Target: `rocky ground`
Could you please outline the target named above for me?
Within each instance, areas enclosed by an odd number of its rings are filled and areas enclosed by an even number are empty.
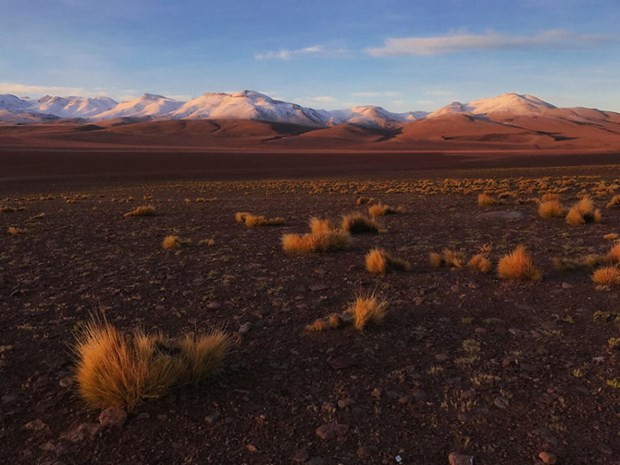
[[[588,270],[559,272],[551,264],[552,257],[606,252],[612,244],[602,236],[620,231],[620,210],[603,208],[603,222],[571,228],[563,219],[541,219],[532,200],[547,191],[562,190],[562,201],[570,205],[585,188],[602,207],[615,191],[620,167],[600,169],[572,171],[533,169],[517,173],[501,171],[448,175],[426,182],[419,179],[174,182],[133,182],[85,187],[35,184],[0,192],[0,344],[0,455],[7,464],[352,464],[457,464],[502,465],[543,464],[620,464],[618,352],[607,340],[618,336],[619,288],[595,288]],[[202,387],[181,389],[164,398],[143,403],[133,412],[89,410],[78,397],[72,377],[72,332],[94,312],[104,312],[110,322],[123,329],[161,330],[170,335],[222,326],[234,336],[235,346],[219,373]],[[353,210],[360,194],[403,208],[406,212],[382,218],[385,234],[356,236],[350,250],[328,254],[286,255],[279,241],[284,232],[305,233],[310,215],[335,219]],[[492,263],[521,243],[526,244],[544,277],[539,283],[514,283],[468,269],[430,268],[427,253],[449,247],[473,254],[490,243]],[[357,292],[374,290],[390,301],[385,324],[356,333],[351,327],[308,334],[303,328],[315,319],[342,310]],[[364,270],[364,253],[378,245],[413,263],[412,271],[376,277]],[[284,225],[249,229],[234,221],[237,210],[286,219]],[[162,239],[172,233],[195,244],[178,250],[163,250]],[[146,203],[156,206],[156,216],[123,218],[123,213]],[[503,200],[496,206],[479,207],[475,198],[482,189]],[[484,179],[468,190],[464,177]],[[197,244],[210,237],[216,241],[212,246]]]

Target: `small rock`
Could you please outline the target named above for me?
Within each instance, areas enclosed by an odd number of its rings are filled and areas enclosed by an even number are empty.
[[[302,463],[306,462],[309,458],[309,454],[307,450],[305,449],[299,449],[295,451],[291,457],[291,460],[295,463]]]
[[[322,405],[322,410],[327,413],[332,413],[336,411],[336,408],[334,404],[330,402],[324,402]]]
[[[66,376],[68,377],[64,377],[59,381],[59,385],[64,388],[67,388],[72,386],[74,381],[74,378],[70,376]]]
[[[366,446],[362,445],[357,450],[357,454],[358,458],[363,460],[368,459],[375,456],[377,453],[377,449],[375,446],[367,445]]]
[[[246,448],[249,452],[254,453],[258,451],[258,450],[256,446],[252,444],[248,444],[246,447]]]
[[[349,426],[345,424],[341,424],[336,422],[325,424],[317,428],[315,432],[318,437],[324,440],[328,440],[344,436],[348,432]]]
[[[239,334],[243,335],[249,332],[252,326],[250,322],[246,322],[240,326],[239,331],[238,329]]]
[[[382,394],[382,390],[379,388],[374,388],[371,394],[373,398],[380,399]]]
[[[474,461],[474,457],[454,452],[453,452],[451,453],[450,453],[448,458],[449,462],[450,465],[473,465]]]
[[[208,310],[209,309],[213,310],[221,308],[221,304],[218,302],[211,302],[206,306]]]
[[[339,370],[345,369],[355,365],[356,363],[352,357],[348,355],[344,355],[342,356],[333,358],[328,361],[329,365],[334,369]]]
[[[547,452],[544,451],[540,452],[538,456],[544,464],[551,465],[553,465],[557,463],[557,458],[554,454]]]
[[[506,399],[502,397],[496,397],[494,401],[494,405],[499,408],[503,409],[507,409],[509,405],[509,401]]]
[[[344,409],[354,404],[355,402],[354,400],[350,398],[345,398],[347,399],[342,399],[338,400],[337,404],[340,409]]]
[[[205,417],[205,421],[210,424],[212,424],[220,418],[221,414],[219,410],[216,410],[209,415]]]
[[[562,282],[561,287],[564,289],[570,289],[574,287],[574,286],[566,282]]]
[[[44,429],[47,425],[40,419],[36,419],[30,422],[29,422],[24,425],[24,429],[30,430],[33,431],[40,431]]]
[[[109,407],[101,412],[99,416],[99,422],[101,426],[106,427],[119,427],[123,426],[127,419],[127,413],[124,409],[117,407]]]

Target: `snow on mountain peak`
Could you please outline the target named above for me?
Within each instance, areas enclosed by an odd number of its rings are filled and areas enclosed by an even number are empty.
[[[484,115],[492,113],[505,112],[515,114],[534,114],[543,113],[548,110],[555,109],[555,106],[534,96],[514,93],[505,93],[495,97],[478,99],[465,104],[458,102],[454,102],[430,114],[431,117],[454,113],[469,113],[475,115]]]

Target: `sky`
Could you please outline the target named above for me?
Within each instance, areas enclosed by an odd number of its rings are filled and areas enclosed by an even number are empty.
[[[248,89],[316,108],[337,109],[362,104],[380,105],[392,111],[433,110],[456,100],[463,102],[510,92],[535,95],[558,106],[587,106],[620,112],[620,0],[227,0],[0,0],[0,92],[33,97],[44,95],[107,95],[121,101],[148,92],[184,100],[208,92],[232,92]]]

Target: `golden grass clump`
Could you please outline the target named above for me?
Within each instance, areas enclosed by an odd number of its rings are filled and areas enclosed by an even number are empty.
[[[491,206],[496,204],[497,203],[495,199],[487,194],[483,193],[482,193],[478,195],[478,205],[481,206]]]
[[[139,206],[134,209],[124,214],[125,218],[131,217],[135,217],[154,216],[156,212],[154,205],[146,205],[144,206]]]
[[[347,307],[346,312],[352,315],[353,319],[353,324],[356,330],[360,331],[364,329],[367,324],[380,324],[383,322],[387,308],[387,301],[379,297],[373,293],[368,295],[360,295]]]
[[[372,205],[368,208],[368,214],[372,217],[382,216],[395,214],[404,212],[404,208],[399,206],[400,207],[393,207],[385,204],[379,203],[378,204]]]
[[[546,193],[544,194],[543,194],[541,202],[558,201],[560,200],[560,195],[556,193]]]
[[[23,229],[11,226],[10,225],[7,229],[7,234],[12,235],[17,235],[22,233],[26,230]]]
[[[501,258],[498,263],[498,274],[500,278],[517,281],[537,281],[541,278],[541,274],[537,268],[534,265],[531,257],[523,245],[518,245],[514,251]]]
[[[162,246],[165,249],[177,249],[181,247],[181,241],[179,237],[180,236],[172,235],[168,235],[163,239]]]
[[[445,248],[441,254],[435,252],[429,253],[429,263],[432,267],[436,267],[449,266],[455,268],[462,268],[465,264],[466,260],[466,256],[464,252]]]
[[[352,239],[349,232],[334,228],[329,220],[321,219],[313,217],[310,221],[311,232],[302,235],[296,234],[286,234],[282,236],[282,246],[284,251],[288,253],[310,253],[329,252],[346,249],[350,246]]]
[[[341,325],[342,321],[341,317],[337,313],[332,313],[332,314],[324,318],[317,319],[312,323],[306,326],[306,331],[311,332],[318,332],[322,331],[326,329],[336,329]]]
[[[614,195],[609,201],[606,205],[606,208],[620,208],[620,195]]]
[[[374,199],[364,196],[359,196],[356,201],[356,205],[359,206],[368,204],[372,202],[373,200]]]
[[[250,213],[246,212],[237,212],[235,215],[235,219],[237,222],[245,224],[246,227],[251,228],[258,226],[271,226],[280,225],[284,224],[285,220],[279,217],[273,218],[267,218],[264,216],[258,215],[254,215]]]
[[[547,218],[557,218],[565,216],[565,210],[561,203],[557,200],[547,200],[540,203],[538,207],[538,213],[540,217]]]
[[[595,284],[599,285],[603,285],[607,286],[620,284],[620,270],[615,266],[608,266],[597,269],[592,275],[592,280]]]
[[[241,223],[245,223],[245,217],[251,214],[247,212],[236,212],[235,214],[235,218],[236,222]]]
[[[591,223],[600,223],[602,216],[600,209],[595,209],[594,203],[590,197],[586,196],[581,199],[581,200],[571,207],[566,216],[566,222],[571,225],[579,225]]]
[[[358,213],[350,213],[342,217],[341,229],[354,235],[367,233],[376,234],[380,232],[380,227],[374,218],[370,218]]]
[[[617,240],[619,237],[620,236],[616,233],[609,233],[607,234],[606,234],[602,237],[606,240]]]
[[[365,262],[366,270],[372,273],[379,274],[385,274],[386,272],[394,270],[399,271],[408,271],[412,268],[409,262],[398,258],[393,257],[384,250],[379,248],[374,248],[367,253],[365,257]]]
[[[77,360],[75,376],[78,386],[79,393],[89,406],[96,408],[115,406],[132,409],[143,400],[162,397],[174,387],[189,383],[197,383],[201,381],[218,367],[227,353],[229,345],[229,336],[220,331],[198,337],[185,336],[178,341],[168,340],[160,334],[149,335],[141,331],[123,333],[107,322],[94,321],[89,323],[78,333],[74,351]]]
[[[437,268],[442,266],[443,264],[442,254],[436,252],[432,252],[430,253],[429,254],[429,263],[431,267],[433,267]]]
[[[468,262],[467,266],[473,269],[477,270],[483,273],[486,273],[491,270],[492,266],[491,262],[483,253],[478,253],[471,258]]]

